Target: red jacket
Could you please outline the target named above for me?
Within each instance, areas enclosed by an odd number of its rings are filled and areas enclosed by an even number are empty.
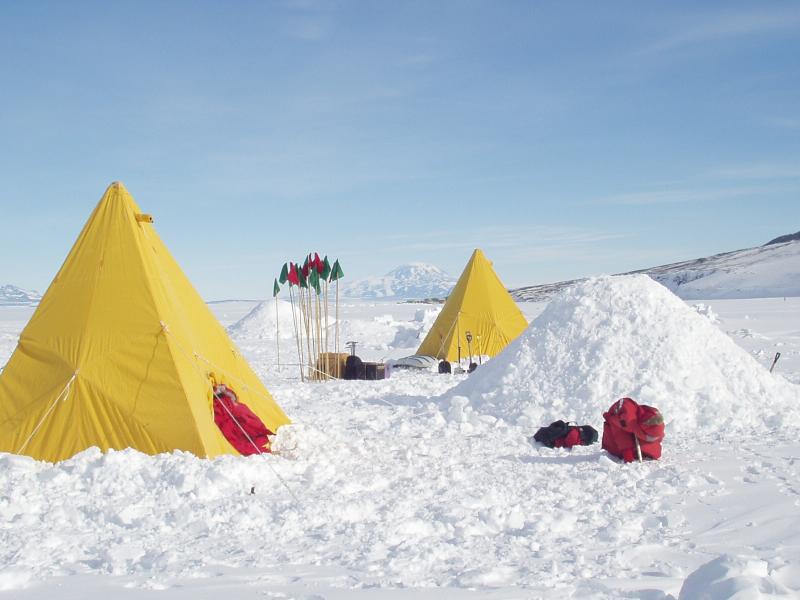
[[[270,444],[268,436],[274,434],[263,423],[260,418],[245,405],[239,401],[234,391],[223,385],[214,387],[214,419],[224,436],[239,453],[245,456],[270,452]]]

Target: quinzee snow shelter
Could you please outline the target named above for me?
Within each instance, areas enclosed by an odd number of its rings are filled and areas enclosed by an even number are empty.
[[[496,356],[527,327],[527,321],[514,301],[495,273],[490,262],[480,249],[476,249],[443,307],[433,326],[415,354],[431,356],[451,362],[470,355]]]
[[[238,453],[215,423],[215,386],[223,384],[235,390],[238,398],[271,432],[289,421],[198,294],[154,230],[151,216],[143,214],[122,183],[115,182],[107,189],[22,334],[17,347],[0,377],[0,451],[27,455],[47,461],[60,461],[94,445],[102,450],[132,448],[150,454],[181,449],[203,457]]]

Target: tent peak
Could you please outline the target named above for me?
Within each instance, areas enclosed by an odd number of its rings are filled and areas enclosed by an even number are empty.
[[[116,205],[119,203],[126,206],[131,205],[134,211],[138,213],[139,209],[129,192],[121,181],[113,181],[106,189],[100,201],[100,204],[109,204]]]
[[[127,192],[127,190],[124,185],[121,181],[115,180],[108,187],[106,191],[107,192],[114,190],[124,191]]]

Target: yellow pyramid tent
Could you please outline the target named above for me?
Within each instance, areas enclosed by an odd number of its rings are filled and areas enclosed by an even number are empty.
[[[452,361],[459,360],[459,344],[461,358],[468,357],[470,345],[473,355],[494,356],[500,352],[527,327],[526,319],[495,273],[490,262],[480,249],[476,249],[464,270],[431,329],[416,353]],[[472,335],[471,344],[467,342],[467,331]]]
[[[25,454],[41,460],[59,461],[95,445],[102,450],[132,448],[150,454],[182,449],[203,457],[237,453],[214,423],[212,378],[231,387],[272,432],[289,421],[229,338],[155,232],[150,216],[143,214],[122,183],[113,183],[106,191],[20,337],[19,343],[0,378],[0,451]]]

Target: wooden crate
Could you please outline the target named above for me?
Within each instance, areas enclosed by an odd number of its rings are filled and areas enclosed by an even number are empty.
[[[346,360],[349,354],[345,353],[325,352],[327,353],[320,353],[315,364],[315,371],[312,372],[312,379],[316,380],[339,379],[344,378]]]

